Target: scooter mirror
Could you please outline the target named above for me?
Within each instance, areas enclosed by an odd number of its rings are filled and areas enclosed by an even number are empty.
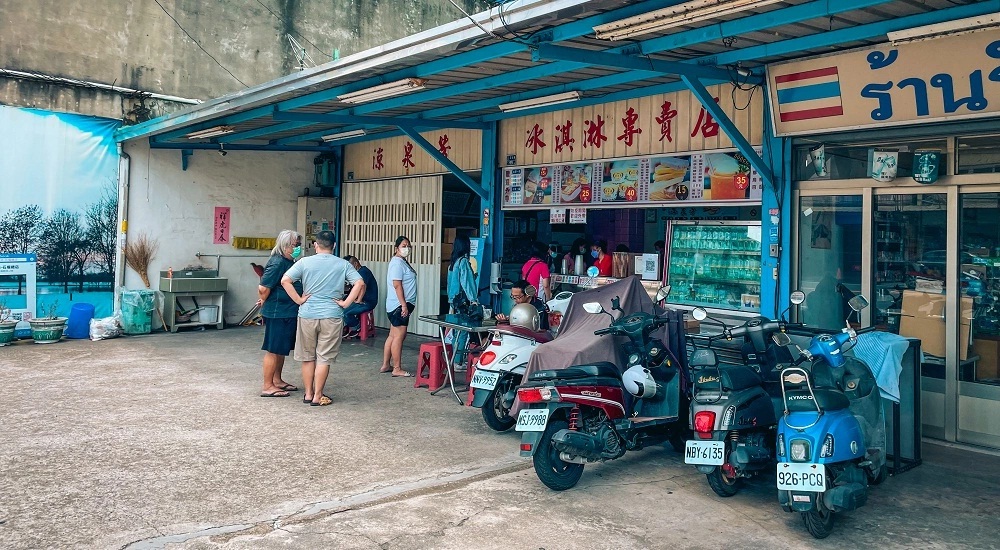
[[[590,302],[583,305],[584,310],[592,314],[597,314],[604,313],[605,310],[601,304],[597,302]]]
[[[691,314],[694,319],[700,321],[705,320],[708,316],[707,312],[704,308],[698,307],[692,310]]]
[[[671,285],[666,285],[660,287],[656,294],[656,301],[661,301],[667,298],[669,294],[671,289]]]
[[[616,297],[612,298],[611,304],[612,310],[622,311],[621,310],[620,303],[620,299],[617,295]]]
[[[805,296],[804,292],[798,290],[791,293],[789,298],[791,303],[795,305],[801,305],[805,300]]]
[[[857,295],[852,298],[848,302],[850,307],[856,312],[860,312],[861,311],[869,306],[869,301],[862,295]]]
[[[783,347],[791,344],[791,339],[786,333],[777,332],[772,335],[772,340],[777,346]]]

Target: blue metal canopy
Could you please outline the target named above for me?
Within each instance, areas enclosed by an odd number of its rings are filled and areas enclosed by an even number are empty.
[[[612,41],[597,38],[593,27],[680,4],[685,0],[502,0],[489,11],[360,53],[118,131],[115,136],[120,142],[147,137],[154,148],[193,149],[275,150],[328,151],[348,143],[404,133],[413,136],[421,129],[454,127],[490,130],[497,120],[560,109],[559,105],[504,113],[500,104],[568,92],[579,92],[577,107],[688,89],[704,101],[704,85],[730,80],[753,84],[760,82],[764,64],[885,42],[887,32],[1000,11],[1000,0],[793,0],[759,3],[765,5],[644,35],[634,40]],[[405,79],[415,79],[416,91],[361,103],[346,102],[345,95]],[[364,129],[366,135],[327,143],[322,136]],[[202,139],[190,134],[219,128],[215,134]],[[741,137],[730,136],[741,150],[750,147]]]

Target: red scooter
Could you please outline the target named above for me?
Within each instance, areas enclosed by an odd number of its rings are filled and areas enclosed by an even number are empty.
[[[521,456],[532,457],[535,471],[541,481],[552,490],[567,490],[578,483],[586,463],[617,459],[629,451],[669,441],[677,452],[683,451],[688,431],[687,415],[689,398],[686,375],[654,332],[667,323],[667,317],[641,312],[623,315],[618,298],[613,298],[611,310],[620,312],[617,318],[598,303],[586,303],[583,308],[589,313],[610,315],[613,321],[609,327],[595,331],[596,336],[613,335],[627,337],[628,367],[621,369],[609,362],[598,362],[561,369],[536,371],[518,388],[518,400],[527,406],[518,415],[516,429],[522,433]],[[663,288],[657,300],[664,298],[669,289]]]

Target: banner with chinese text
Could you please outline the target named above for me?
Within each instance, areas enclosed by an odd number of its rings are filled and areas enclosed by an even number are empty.
[[[648,155],[684,153],[733,148],[732,144],[719,125],[690,92],[685,90],[624,101],[568,109],[499,121],[499,160],[502,164],[513,154],[515,165],[556,164]],[[762,131],[765,120],[762,94],[752,94],[728,84],[707,87],[743,135],[752,145],[759,146],[762,142]]]
[[[349,144],[345,146],[344,165],[344,181],[358,181],[446,173],[447,169],[406,135]],[[446,129],[423,132],[420,135],[460,168],[467,171],[480,171],[482,163],[482,145],[481,132],[477,130],[457,129]]]

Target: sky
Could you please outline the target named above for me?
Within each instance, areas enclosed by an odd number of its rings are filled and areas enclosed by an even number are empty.
[[[112,134],[120,121],[94,117],[0,106],[0,214],[25,205],[38,204],[47,215],[59,208],[81,211],[100,197],[104,185],[117,186],[118,158]]]

